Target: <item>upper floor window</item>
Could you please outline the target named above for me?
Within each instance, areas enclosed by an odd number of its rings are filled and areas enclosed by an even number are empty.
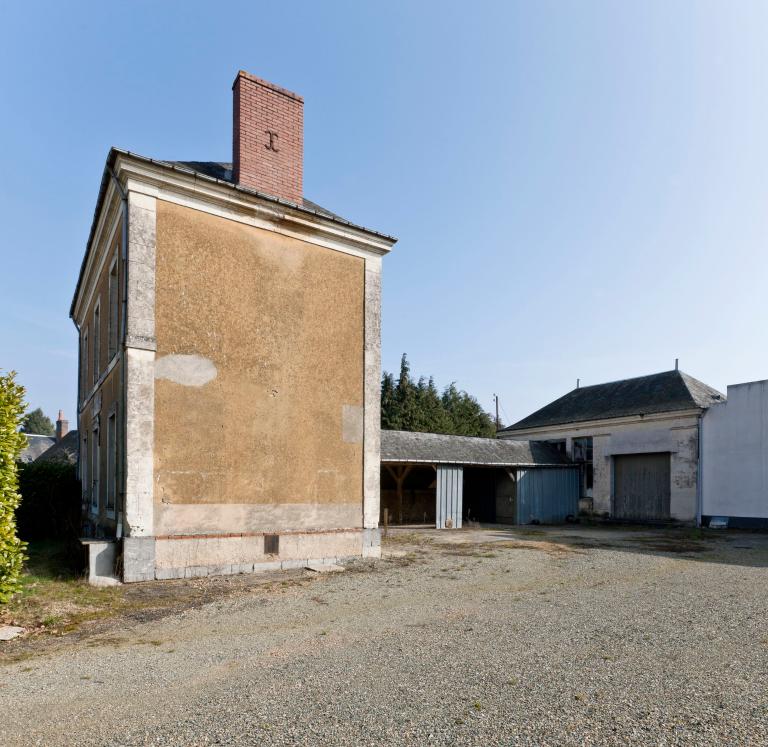
[[[117,351],[118,327],[118,303],[119,299],[118,286],[118,267],[117,258],[115,258],[112,263],[109,274],[109,317],[108,340],[108,359],[110,362]]]
[[[100,374],[100,301],[98,299],[94,308],[92,324],[92,383],[95,385],[99,378]]]
[[[87,325],[81,332],[80,353],[80,401],[82,402],[85,398],[88,386],[89,338],[89,333]]]

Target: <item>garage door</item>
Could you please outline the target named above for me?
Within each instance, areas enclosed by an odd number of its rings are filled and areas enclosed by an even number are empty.
[[[622,455],[614,457],[614,514],[616,518],[632,520],[664,520],[670,518],[670,453],[652,453],[648,454]]]

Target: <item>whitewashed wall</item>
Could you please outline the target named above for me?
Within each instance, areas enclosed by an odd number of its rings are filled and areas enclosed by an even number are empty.
[[[702,511],[703,515],[754,518],[768,518],[768,380],[728,386],[727,401],[711,407],[704,416],[702,430],[702,472],[703,502]]]
[[[698,412],[689,412],[616,419],[564,425],[509,433],[508,437],[523,440],[547,440],[566,439],[567,454],[572,457],[572,442],[575,437],[593,436],[593,511],[600,514],[612,512],[612,456],[623,454],[669,452],[671,465],[670,508],[671,518],[685,522],[695,522],[697,517],[698,451]]]

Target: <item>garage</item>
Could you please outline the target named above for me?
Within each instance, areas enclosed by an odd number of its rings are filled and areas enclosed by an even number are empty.
[[[448,529],[458,529],[468,522],[509,524],[560,523],[578,513],[579,485],[579,468],[554,447],[542,443],[398,431],[382,431],[381,450],[381,521],[383,525],[422,524]]]
[[[665,521],[670,519],[671,482],[670,477],[670,452],[662,453],[632,454],[614,456],[614,516],[619,519],[631,521]]]

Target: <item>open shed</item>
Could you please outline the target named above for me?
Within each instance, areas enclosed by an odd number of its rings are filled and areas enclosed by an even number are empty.
[[[508,524],[559,523],[577,514],[580,484],[578,467],[553,446],[543,443],[397,431],[381,431],[381,521],[386,524],[433,523],[438,528],[460,528],[466,520]]]

